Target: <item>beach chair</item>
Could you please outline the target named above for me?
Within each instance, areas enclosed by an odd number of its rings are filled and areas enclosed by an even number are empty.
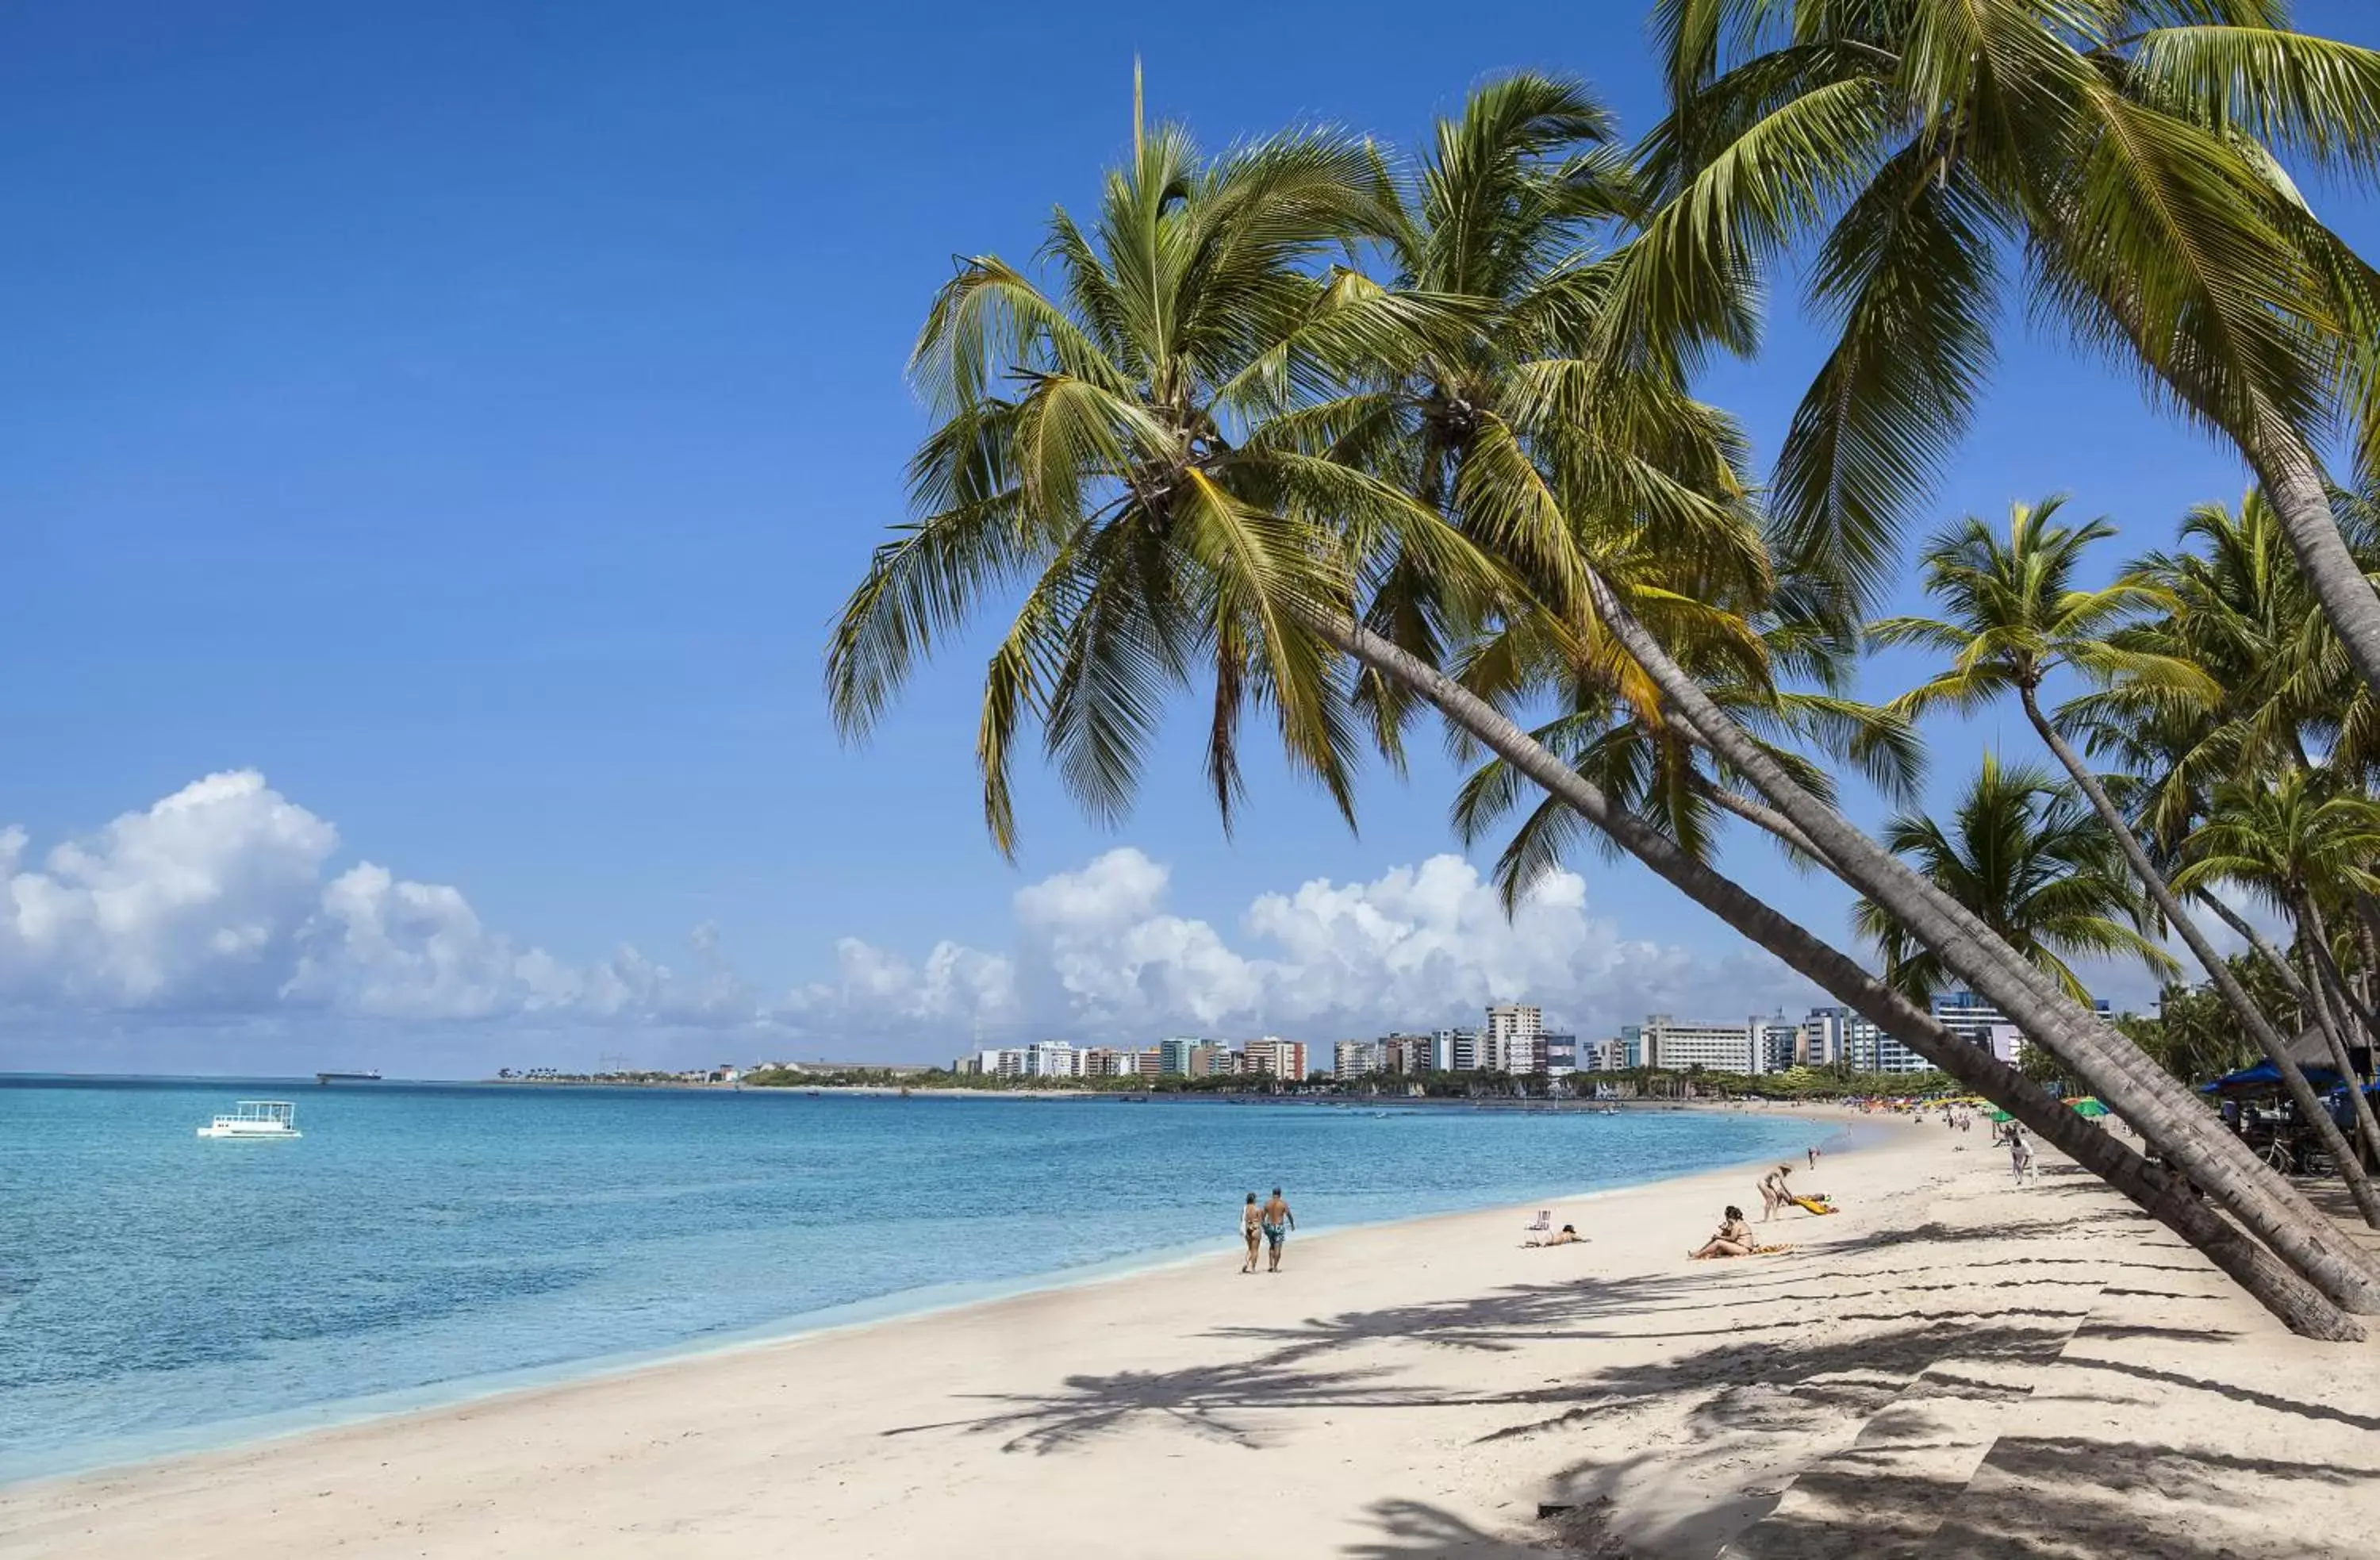
[[[1553,1228],[1550,1210],[1541,1210],[1537,1213],[1535,1221],[1524,1227],[1524,1233],[1548,1233]]]

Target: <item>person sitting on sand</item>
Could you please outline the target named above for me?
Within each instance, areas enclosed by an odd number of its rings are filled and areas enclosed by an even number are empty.
[[[1756,1247],[1753,1234],[1742,1210],[1732,1205],[1726,1207],[1723,1224],[1705,1246],[1690,1252],[1690,1258],[1695,1260],[1752,1255]]]
[[[1776,1169],[1762,1178],[1758,1186],[1764,1200],[1764,1222],[1773,1220],[1777,1212],[1792,1199],[1787,1183],[1791,1173],[1791,1165],[1779,1164]]]
[[[1572,1225],[1565,1224],[1560,1230],[1542,1238],[1532,1238],[1524,1242],[1524,1248],[1548,1248],[1581,1242],[1583,1237],[1578,1235]]]
[[[1260,1214],[1256,1192],[1250,1191],[1246,1196],[1243,1215],[1243,1234],[1246,1249],[1246,1260],[1241,1271],[1244,1274],[1254,1274],[1259,1252],[1260,1230]]]
[[[1262,1232],[1269,1245],[1269,1261],[1268,1271],[1277,1273],[1280,1266],[1283,1243],[1287,1233],[1294,1229],[1294,1219],[1280,1188],[1276,1187],[1261,1213]]]

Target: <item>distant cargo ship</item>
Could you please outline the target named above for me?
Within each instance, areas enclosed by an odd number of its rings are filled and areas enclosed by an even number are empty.
[[[376,1070],[364,1071],[340,1071],[320,1072],[316,1075],[319,1085],[327,1086],[336,1083],[377,1082],[382,1080],[382,1074]]]

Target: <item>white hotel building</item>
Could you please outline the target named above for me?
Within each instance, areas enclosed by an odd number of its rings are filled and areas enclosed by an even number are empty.
[[[1547,1058],[1540,1007],[1534,1005],[1511,1004],[1490,1005],[1487,1010],[1487,1025],[1482,1040],[1479,1065],[1486,1069],[1515,1075],[1532,1075],[1546,1071]]]

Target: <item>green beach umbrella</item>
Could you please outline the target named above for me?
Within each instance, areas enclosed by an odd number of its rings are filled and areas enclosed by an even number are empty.
[[[2095,1097],[2084,1097],[2074,1102],[2072,1108],[2086,1118],[2096,1118],[2108,1115],[2107,1107]]]
[[[2004,1110],[1995,1109],[1990,1114],[1989,1119],[1996,1124],[2005,1123],[2012,1119],[2011,1114]]]

